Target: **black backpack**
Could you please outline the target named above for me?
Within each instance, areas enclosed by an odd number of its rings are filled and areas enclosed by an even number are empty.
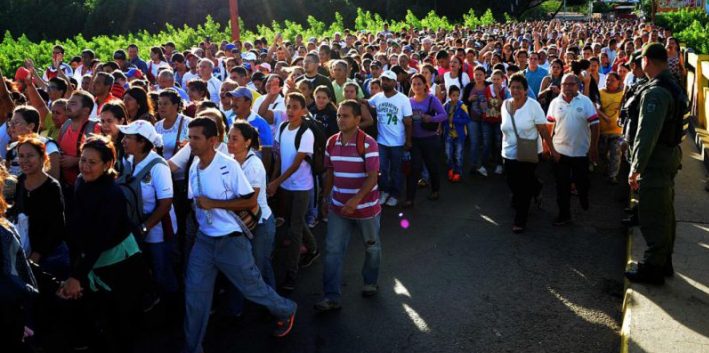
[[[302,136],[307,129],[311,130],[314,136],[313,155],[306,157],[306,160],[310,165],[314,175],[320,174],[326,171],[324,160],[327,137],[326,130],[322,122],[316,120],[309,116],[304,116],[302,120],[301,124],[296,134],[295,141],[295,147],[297,151],[299,149]],[[279,132],[279,141],[281,141],[282,134],[288,125],[288,122],[285,122],[280,125]]]
[[[143,207],[143,202],[141,188],[141,183],[150,172],[153,167],[157,164],[168,165],[163,158],[155,158],[149,162],[134,176],[132,175],[134,167],[130,165],[126,168],[124,168],[124,173],[118,177],[116,182],[122,191],[126,199],[127,213],[133,229],[143,223],[150,215],[148,214],[144,214]]]
[[[688,96],[675,80],[671,79],[667,79],[662,76],[658,76],[658,79],[648,84],[647,88],[657,86],[664,88],[672,95],[673,99],[671,117],[665,120],[662,130],[657,142],[672,147],[680,145],[686,135],[689,125],[689,111],[690,104]]]

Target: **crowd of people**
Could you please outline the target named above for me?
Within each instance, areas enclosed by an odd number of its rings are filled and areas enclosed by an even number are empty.
[[[80,53],[66,53],[60,44],[53,48],[51,66],[39,69],[29,58],[11,79],[0,75],[0,156],[3,160],[4,198],[0,201],[2,254],[0,339],[15,349],[59,349],[51,333],[60,327],[68,347],[132,352],[141,316],[162,306],[166,321],[183,323],[185,352],[201,352],[216,289],[227,292],[230,315],[241,315],[245,299],[265,307],[274,319],[273,336],[286,337],[293,327],[298,304],[288,298],[298,284],[298,271],[313,264],[323,253],[323,297],[313,305],[318,312],[340,309],[343,262],[351,235],[360,236],[365,248],[361,293],[366,298],[377,294],[381,253],[380,230],[382,207],[417,207],[417,192],[428,188],[427,198],[446,208],[440,192],[446,177],[451,184],[474,178],[473,184],[504,173],[512,195],[512,232],[524,233],[531,204],[539,202],[542,185],[535,173],[540,162],[553,165],[558,213],[552,224],[561,227],[571,222],[571,194],[577,195],[581,208],[589,209],[589,170],[600,169],[610,183],[642,183],[656,159],[652,140],[629,106],[641,84],[663,74],[678,87],[686,72],[677,40],[667,31],[639,20],[571,22],[553,21],[496,24],[489,27],[390,31],[386,26],[378,33],[346,31],[326,38],[262,38],[251,42],[213,43],[207,38],[193,48],[178,48],[170,41],[151,48],[117,48],[111,58],[98,58],[89,47]],[[653,253],[653,266],[671,266],[671,252],[664,248]],[[319,244],[311,229],[326,222],[325,244]],[[274,266],[274,248],[283,247],[281,269]],[[638,106],[634,109],[650,114],[662,103]]]

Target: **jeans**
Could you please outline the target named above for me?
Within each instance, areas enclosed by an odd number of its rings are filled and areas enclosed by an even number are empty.
[[[404,150],[404,146],[386,146],[379,143],[380,172],[379,181],[379,185],[378,185],[380,192],[386,192],[391,196],[397,198],[401,197],[401,191],[403,184],[403,174],[401,169]]]
[[[274,242],[276,230],[275,223],[275,219],[272,214],[269,218],[262,223],[257,225],[253,232],[254,237],[251,241],[253,253],[254,261],[262,276],[265,283],[269,286],[275,289],[275,276],[271,260],[274,247]],[[244,298],[240,291],[234,285],[230,285],[229,292],[229,310],[232,314],[237,315],[242,314]]]
[[[285,218],[288,225],[288,235],[289,245],[286,254],[286,259],[285,263],[287,271],[284,285],[294,286],[297,276],[300,257],[300,248],[303,243],[309,252],[313,253],[317,251],[317,246],[316,241],[312,233],[306,224],[305,217],[308,211],[308,205],[310,198],[310,191],[292,191],[281,188],[281,193],[288,212]]]
[[[346,254],[351,234],[361,234],[365,249],[365,259],[361,273],[365,284],[377,284],[381,259],[380,226],[380,215],[366,219],[353,219],[345,218],[332,211],[329,216],[328,226],[326,239],[323,280],[325,298],[335,301],[339,301],[341,294],[341,285],[343,261]]]
[[[619,172],[622,155],[621,145],[623,140],[623,137],[619,135],[601,135],[599,141],[599,150],[600,156],[608,161],[608,176],[612,178],[616,178]]]
[[[481,158],[480,149],[482,142],[482,131],[483,121],[471,121],[467,124],[467,128],[470,140],[470,153],[471,167],[474,169],[478,169],[481,165]],[[461,165],[462,168],[462,162]]]
[[[579,199],[583,208],[587,208],[588,202],[588,194],[590,183],[588,175],[589,171],[588,166],[588,157],[572,157],[561,155],[560,160],[554,164],[554,171],[556,179],[557,202],[559,210],[559,217],[563,219],[567,219],[571,217],[570,208],[571,186],[572,181],[574,182],[578,193]]]
[[[431,184],[431,192],[437,192],[440,188],[440,169],[438,165],[440,156],[440,137],[436,135],[428,137],[412,139],[411,160],[411,171],[407,177],[406,199],[409,201],[414,201],[417,189],[417,183],[420,177],[423,166],[425,164],[429,173],[429,180]]]
[[[175,274],[172,255],[173,256],[174,241],[170,240],[157,243],[143,243],[143,249],[147,257],[152,274],[152,278],[157,285],[161,294],[172,294],[177,293],[178,287],[177,278]]]
[[[196,241],[189,258],[186,274],[185,285],[185,306],[186,312],[184,326],[186,352],[202,353],[202,341],[205,335],[210,314],[215,281],[218,272],[222,272],[232,284],[236,286],[246,299],[265,306],[275,317],[282,319],[289,317],[297,308],[296,304],[290,300],[279,296],[274,289],[265,283],[254,261],[251,242],[244,236],[231,237],[227,236],[217,237],[210,237],[198,232]]]
[[[497,165],[501,165],[501,150],[502,142],[501,123],[496,123],[482,122],[483,148],[482,164],[483,165],[490,161]]]
[[[530,203],[532,198],[538,196],[542,189],[542,185],[537,178],[535,172],[538,163],[531,163],[508,159],[504,159],[505,172],[508,185],[512,192],[513,196],[512,203],[515,210],[514,226],[525,227],[527,222]]]
[[[461,174],[463,166],[463,157],[464,139],[460,137],[454,139],[447,135],[445,143],[445,150],[448,168],[448,169],[452,169],[455,173]],[[473,164],[473,168],[477,165]]]

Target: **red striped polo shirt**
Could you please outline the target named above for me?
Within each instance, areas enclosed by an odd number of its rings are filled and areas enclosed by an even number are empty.
[[[357,219],[365,219],[374,217],[381,212],[381,207],[378,201],[379,194],[377,185],[360,201],[355,212],[351,215],[344,216],[341,212],[342,208],[350,198],[357,194],[367,178],[368,172],[373,171],[379,172],[379,156],[377,143],[371,136],[367,135],[364,142],[365,156],[358,154],[355,136],[345,146],[340,139],[340,132],[330,138],[335,140],[334,146],[328,142],[325,155],[325,166],[329,169],[333,169],[334,178],[330,210],[343,217]]]

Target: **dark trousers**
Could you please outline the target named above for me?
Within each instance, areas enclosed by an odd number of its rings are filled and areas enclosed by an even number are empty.
[[[440,168],[439,164],[441,152],[441,143],[440,136],[436,135],[428,137],[412,139],[411,160],[411,171],[407,177],[407,183],[406,192],[408,201],[414,201],[417,189],[417,184],[421,174],[424,162],[429,173],[432,193],[440,190]]]
[[[559,217],[565,219],[571,218],[570,208],[571,182],[575,183],[576,188],[581,204],[584,209],[588,209],[588,193],[590,184],[589,177],[588,157],[572,157],[561,155],[560,160],[554,164],[554,172],[556,179],[557,203],[559,210]]]
[[[515,210],[514,226],[524,227],[526,226],[531,199],[539,194],[542,188],[542,185],[537,178],[535,172],[538,163],[521,162],[516,160],[504,159],[505,172],[508,185],[512,192],[512,203]]]

